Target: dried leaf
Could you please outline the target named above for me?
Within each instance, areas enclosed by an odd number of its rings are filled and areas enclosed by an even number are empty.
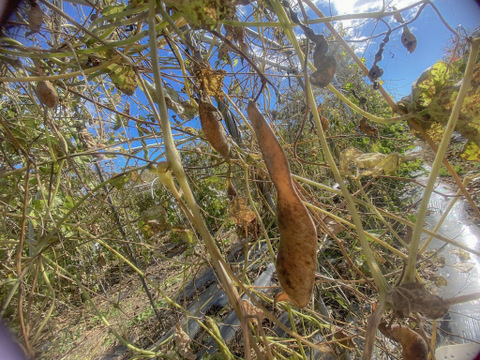
[[[428,353],[428,346],[424,339],[416,332],[408,327],[403,325],[395,325],[390,328],[386,327],[384,323],[379,326],[379,328],[382,334],[400,343],[402,347],[402,352],[404,360],[426,360]]]
[[[463,263],[456,263],[454,266],[454,268],[460,272],[465,273],[466,273],[472,270],[475,266],[475,264],[469,263],[465,263],[461,262]]]
[[[322,116],[321,106],[320,104],[317,108],[317,110],[319,114],[321,121],[323,131],[326,132],[328,130],[329,124],[328,119],[326,117]]]
[[[468,142],[466,146],[465,146],[461,155],[459,156],[463,159],[469,161],[480,161],[480,148],[473,142]]]
[[[341,329],[336,329],[334,333],[333,332],[333,336],[337,341],[337,343],[350,350],[352,350],[356,348],[356,344],[352,341],[352,337],[345,334],[345,332]]]
[[[369,136],[378,136],[378,129],[375,127],[370,125],[367,120],[366,117],[362,117],[359,124],[359,129],[365,134]]]
[[[201,88],[207,92],[207,95],[217,97],[221,99],[224,97],[223,86],[224,81],[225,71],[221,70],[214,70],[205,67],[201,69],[197,72],[196,76]]]
[[[293,184],[287,159],[283,150],[274,133],[253,101],[248,102],[247,112],[251,121],[270,176],[277,190],[277,216],[280,234],[280,242],[276,264],[277,273],[282,288],[294,305],[302,307],[307,306],[311,298],[315,277],[316,264],[317,236],[315,226],[305,206],[299,197]]]
[[[245,199],[236,196],[230,204],[229,210],[229,214],[232,219],[234,223],[240,226],[245,226],[249,224],[254,221],[256,217],[255,213],[248,208],[247,203]]]
[[[89,129],[84,128],[78,132],[78,136],[83,145],[86,150],[89,150],[96,147],[96,145],[97,145],[95,141],[88,130]]]
[[[59,102],[58,94],[52,83],[48,81],[39,81],[36,87],[35,91],[38,98],[40,102],[49,108],[56,108]]]
[[[452,254],[456,255],[461,259],[459,260],[465,261],[470,259],[470,253],[462,249],[454,249],[449,252]]]
[[[403,32],[401,38],[402,45],[411,53],[414,51],[417,45],[417,39],[409,29],[407,25],[404,25],[403,30]]]
[[[387,301],[392,306],[395,316],[399,318],[406,318],[412,313],[420,313],[431,319],[436,319],[444,316],[448,312],[449,306],[442,298],[427,291],[422,284],[416,283],[410,283],[395,287],[387,296]]]
[[[190,360],[196,360],[197,356],[194,354],[190,348],[190,344],[191,340],[189,336],[182,330],[180,322],[177,322],[175,329],[175,343],[176,349],[178,353],[183,359]]]
[[[437,287],[444,287],[448,285],[448,283],[446,279],[444,277],[440,276],[436,276],[434,279],[434,282]]]
[[[254,305],[248,300],[244,299],[243,301],[242,299],[242,305],[244,309],[245,313],[249,318],[253,325],[257,326],[262,322],[265,317],[263,310],[260,309]]]
[[[136,79],[136,75],[134,69],[127,64],[120,63],[122,64],[113,64],[108,67],[109,74],[112,81],[117,88],[118,89],[127,95],[131,96],[135,91],[137,87]]]
[[[342,173],[347,174],[352,173],[352,171],[356,171],[356,178],[364,176],[374,176],[382,174],[391,174],[395,172],[400,164],[405,161],[406,158],[396,153],[387,154],[375,153],[363,153],[353,147],[350,147],[340,153],[340,169]]]
[[[327,218],[323,219],[324,223],[329,230],[330,230],[333,235],[336,235],[340,233],[340,232],[344,230],[344,228],[339,221],[331,217],[325,217]]]

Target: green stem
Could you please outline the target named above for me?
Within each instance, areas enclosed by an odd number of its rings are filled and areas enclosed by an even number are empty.
[[[462,105],[465,98],[471,85],[472,75],[478,53],[480,41],[480,37],[472,39],[470,52],[463,80],[447,124],[445,128],[443,136],[435,158],[418,213],[410,245],[409,257],[407,263],[404,280],[405,283],[413,282],[415,278],[415,270],[419,244],[423,226],[427,213],[428,204],[438,175],[444,159],[452,134],[455,129]]]

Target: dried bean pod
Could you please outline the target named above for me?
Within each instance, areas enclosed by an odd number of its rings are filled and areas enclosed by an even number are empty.
[[[37,96],[41,103],[50,108],[54,108],[58,105],[59,99],[58,94],[51,82],[47,81],[39,81],[35,90]]]
[[[283,290],[294,305],[301,307],[307,306],[311,298],[315,278],[316,262],[317,236],[315,226],[312,219],[294,187],[287,159],[279,142],[263,116],[253,101],[249,101],[247,112],[252,124],[270,176],[277,190],[277,213],[280,235],[280,243],[276,263],[277,274]]]
[[[39,5],[35,2],[33,2],[29,10],[27,15],[28,19],[29,27],[32,31],[36,32],[40,31],[43,21],[44,15],[42,10]]]
[[[199,99],[199,111],[201,126],[204,133],[205,137],[212,147],[219,153],[228,161],[230,158],[230,146],[227,140],[226,136],[225,131],[221,123],[221,116],[217,109],[210,103]]]
[[[417,45],[417,40],[416,38],[406,25],[404,25],[403,30],[402,36],[401,37],[402,45],[411,53],[414,51]]]

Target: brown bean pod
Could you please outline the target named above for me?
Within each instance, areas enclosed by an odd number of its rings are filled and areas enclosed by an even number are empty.
[[[58,106],[59,100],[58,94],[55,88],[51,82],[47,81],[39,81],[35,90],[35,91],[40,102],[49,108],[54,108]]]
[[[276,263],[277,274],[283,290],[295,306],[305,307],[310,301],[315,277],[317,240],[316,228],[305,206],[298,195],[293,184],[287,159],[283,150],[274,133],[253,101],[249,101],[247,112],[252,124],[270,176],[277,190],[277,213],[280,235],[280,243]]]
[[[199,111],[201,126],[205,137],[212,147],[219,153],[228,161],[230,158],[230,146],[227,140],[226,136],[225,131],[221,123],[221,116],[217,109],[210,103],[199,99]]]

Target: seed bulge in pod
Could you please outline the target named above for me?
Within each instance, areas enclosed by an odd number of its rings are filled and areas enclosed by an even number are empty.
[[[54,108],[58,105],[59,99],[58,94],[51,82],[47,81],[39,81],[35,90],[37,96],[41,103],[50,108]]]

